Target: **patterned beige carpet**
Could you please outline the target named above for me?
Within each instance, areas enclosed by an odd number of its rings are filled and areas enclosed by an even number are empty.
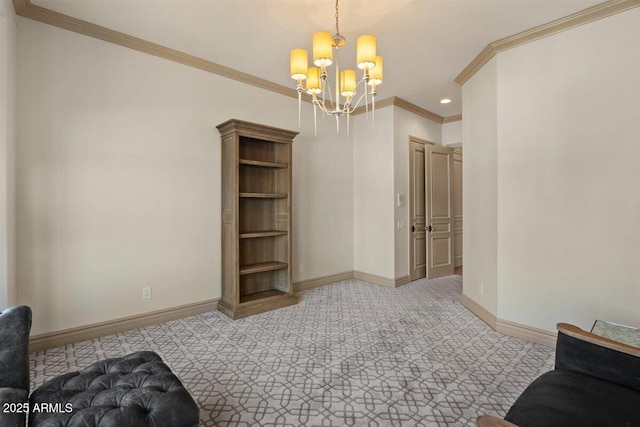
[[[533,379],[553,367],[553,350],[494,332],[460,304],[462,276],[450,276],[445,278],[416,281],[395,290],[351,280],[303,292],[299,305],[235,321],[214,312],[32,354],[32,387],[36,387],[47,379],[102,359],[140,350],[155,350],[181,379],[200,406],[202,426],[473,426],[477,414],[503,415],[515,399]]]

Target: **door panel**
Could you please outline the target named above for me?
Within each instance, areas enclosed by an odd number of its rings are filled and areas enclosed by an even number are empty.
[[[426,273],[426,236],[425,238],[426,233],[423,231],[415,234],[419,234],[419,236],[416,236],[414,240],[415,260],[414,267],[417,269],[423,269],[424,273],[421,277],[425,277]]]
[[[431,240],[431,251],[433,254],[433,258],[432,267],[438,267],[447,266],[452,262],[449,256],[450,250],[451,239],[444,237],[432,237]]]
[[[427,236],[428,244],[426,273],[428,278],[438,277],[453,274],[454,270],[453,254],[452,209],[452,186],[453,150],[449,148],[430,145],[425,147],[425,165],[426,215]]]
[[[411,140],[410,143],[410,195],[409,199],[410,207],[409,229],[410,243],[409,247],[410,255],[410,280],[416,280],[426,276],[427,243],[425,230],[426,218],[425,198],[426,194],[425,189],[425,151],[424,144]]]
[[[449,199],[450,197],[449,185],[450,170],[449,172],[450,158],[448,154],[435,151],[429,149],[430,159],[430,172],[429,177],[431,193],[430,201],[431,207],[431,219],[448,219],[451,215],[450,208],[451,208]]]

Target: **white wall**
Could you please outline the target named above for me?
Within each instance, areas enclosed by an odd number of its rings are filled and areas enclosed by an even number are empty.
[[[354,270],[380,276],[386,278],[394,278],[394,206],[393,202],[394,192],[394,136],[393,132],[394,120],[394,107],[386,107],[375,111],[375,127],[372,127],[371,119],[362,114],[353,117],[354,162],[353,166],[354,182],[354,215],[353,219],[354,229]]]
[[[391,277],[401,278],[409,275],[409,227],[409,206],[410,186],[409,167],[410,163],[409,154],[409,140],[411,136],[441,145],[442,141],[442,125],[400,108],[393,107],[394,115],[394,201],[398,194],[403,194],[405,198],[405,205],[401,207],[394,206],[394,218],[395,274]],[[398,221],[403,221],[405,225],[403,229],[397,227]]]
[[[463,86],[463,130],[464,150],[463,173],[463,216],[464,220],[463,247],[464,270],[463,293],[480,304],[493,314],[497,313],[497,236],[498,230],[497,201],[497,62],[494,57]]]
[[[570,322],[589,330],[596,318],[640,326],[640,127],[640,9],[631,10],[503,53],[498,57],[498,275],[499,279],[498,314],[500,318],[553,331],[557,322]]]
[[[353,266],[354,230],[353,226],[354,206],[354,191],[353,173],[354,151],[353,141],[343,129],[337,135],[333,118],[318,119],[318,136],[314,137],[312,108],[307,105],[303,111],[303,133],[294,139],[293,161],[294,169],[293,204],[295,251],[294,281],[320,277],[332,274],[351,271]],[[297,102],[280,97],[287,107],[282,111],[276,112],[280,120],[285,119],[282,128],[297,129]],[[264,123],[276,123],[276,117],[261,119]],[[296,271],[301,263],[304,271]]]
[[[553,332],[557,322],[570,322],[588,330],[596,318],[640,326],[640,176],[640,82],[640,9],[636,8],[499,54],[463,87],[464,145],[464,257],[465,265],[464,292],[500,318]],[[485,280],[485,298],[477,294],[479,285]],[[489,285],[498,295],[486,296]]]
[[[297,100],[20,17],[18,38],[19,50],[18,249],[19,301],[34,308],[33,335],[220,297],[220,139],[216,126],[231,117],[291,129],[297,129]],[[303,264],[305,271],[293,273],[296,280],[352,270],[353,261],[353,145],[344,133],[337,137],[331,120],[320,121],[319,137],[313,137],[311,107],[305,104],[302,133],[294,142],[294,237],[298,264]],[[141,287],[153,285],[153,300],[141,300]]]
[[[0,5],[0,309],[16,304],[17,297],[16,272],[16,224],[15,211],[16,207],[15,196],[15,156],[17,136],[17,89],[18,79],[17,68],[18,64],[17,55],[17,34],[16,17],[12,2],[8,0],[1,0]]]
[[[457,147],[462,145],[463,140],[462,137],[463,130],[462,121],[452,122],[442,124],[442,144],[445,146],[453,146]]]

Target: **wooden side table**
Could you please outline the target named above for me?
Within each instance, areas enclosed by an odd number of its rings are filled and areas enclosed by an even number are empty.
[[[591,330],[591,333],[625,344],[637,347],[640,347],[640,330],[636,328],[611,322],[600,320],[596,320]]]

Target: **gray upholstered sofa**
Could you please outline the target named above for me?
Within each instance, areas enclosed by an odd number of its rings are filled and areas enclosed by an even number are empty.
[[[540,376],[528,386],[515,402],[506,415],[504,420],[490,416],[482,416],[477,418],[477,425],[481,427],[615,427],[619,426],[640,427],[640,348],[627,345],[590,333],[572,325],[560,323],[558,327],[558,336],[555,361],[555,369]]]
[[[32,315],[29,307],[21,306],[0,311],[0,426],[24,426],[28,410],[28,401],[30,382],[30,372],[28,350],[29,334],[31,326]]]

